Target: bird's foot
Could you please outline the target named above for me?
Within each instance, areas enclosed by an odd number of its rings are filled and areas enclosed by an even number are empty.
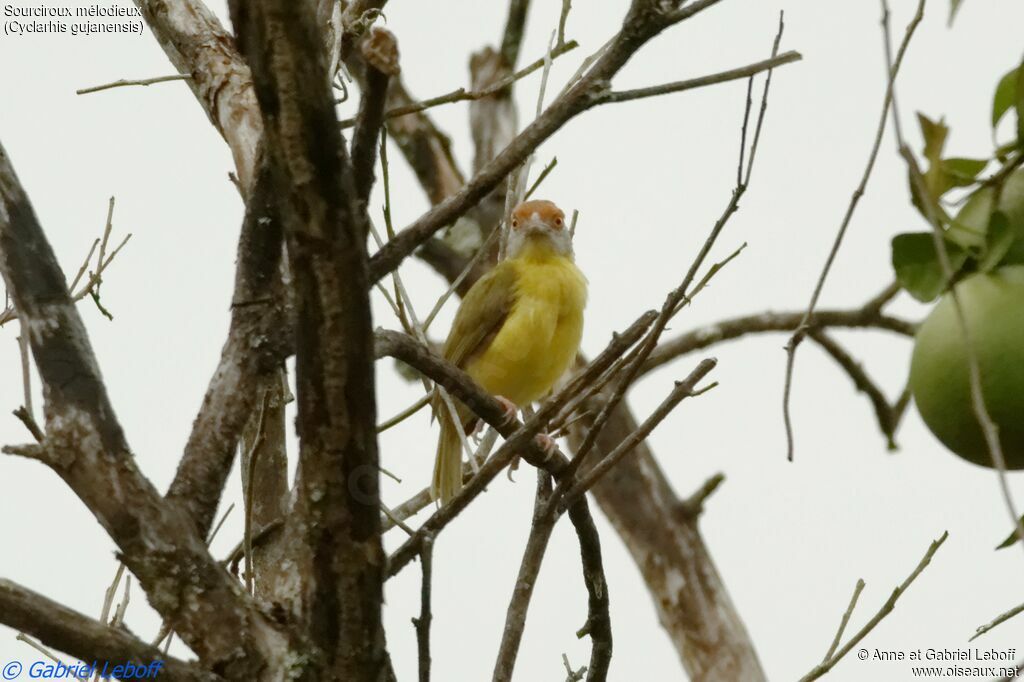
[[[505,397],[497,394],[494,398],[501,404],[504,411],[504,425],[511,425],[516,420],[516,416],[519,409],[517,405]]]
[[[486,425],[485,424],[482,419],[476,419],[467,435],[476,445],[479,445],[482,440]]]
[[[546,457],[551,457],[556,452],[558,448],[556,440],[546,433],[539,433],[535,435],[534,440],[537,445],[544,453]]]
[[[519,455],[514,455],[511,461],[507,470],[507,477],[510,482],[515,482],[513,477],[513,473],[516,472],[519,466],[521,458]]]

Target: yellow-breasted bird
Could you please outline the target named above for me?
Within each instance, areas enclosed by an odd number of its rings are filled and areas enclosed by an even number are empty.
[[[573,362],[581,340],[587,281],[574,262],[572,240],[563,211],[550,201],[536,200],[522,203],[513,211],[508,242],[508,256],[474,284],[462,301],[444,347],[445,358],[468,373],[483,388],[508,404],[510,411],[533,402],[551,390]],[[476,420],[463,404],[454,402],[461,425],[457,425],[440,399],[434,405],[441,427],[431,493],[444,504],[462,488],[462,454],[459,428],[470,429]]]

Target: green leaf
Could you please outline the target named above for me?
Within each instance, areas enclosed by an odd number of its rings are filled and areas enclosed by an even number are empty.
[[[948,135],[949,129],[945,124],[943,118],[938,121],[934,121],[918,111],[917,115],[925,145],[924,146],[924,156],[934,164],[938,164]]]
[[[1017,69],[1015,105],[1017,112],[1017,139],[1018,145],[1024,154],[1024,63]]]
[[[946,280],[935,249],[934,236],[929,232],[921,233],[906,233],[895,236],[892,241],[892,262],[896,277],[901,286],[916,299],[923,302],[930,302],[940,295],[946,288]],[[953,271],[958,271],[967,260],[968,252],[947,240],[946,248]]]
[[[992,127],[995,128],[1006,113],[1016,102],[1017,96],[1019,68],[1015,68],[1002,77],[998,84],[994,95],[992,107]]]
[[[947,176],[952,187],[961,187],[970,185],[975,182],[977,177],[985,168],[989,164],[989,159],[951,158],[942,160],[941,165],[942,169]]]
[[[1018,533],[1018,529],[1014,528],[1013,530],[1005,540],[996,547],[996,551],[1002,549],[1015,545],[1019,540]],[[1022,517],[1021,522],[1024,523],[1024,517]]]
[[[1011,228],[1007,215],[999,210],[992,214],[986,235],[986,242],[984,254],[978,263],[978,268],[985,273],[994,269],[1006,256],[1017,237],[1016,231]]]

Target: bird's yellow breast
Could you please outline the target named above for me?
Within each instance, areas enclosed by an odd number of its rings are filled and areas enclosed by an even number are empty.
[[[586,279],[570,258],[544,248],[527,249],[506,264],[513,267],[516,276],[514,302],[507,318],[487,348],[467,363],[467,371],[481,386],[493,394],[501,395],[520,406],[542,398],[552,388],[573,362],[579,347],[583,326],[583,312],[586,301]]]

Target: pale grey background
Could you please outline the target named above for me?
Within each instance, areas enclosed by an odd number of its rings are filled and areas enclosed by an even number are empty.
[[[817,349],[807,344],[798,357],[793,407],[798,437],[797,462],[786,463],[780,410],[785,336],[772,335],[717,348],[719,389],[680,408],[651,440],[675,489],[686,494],[717,470],[729,477],[702,517],[705,536],[771,679],[795,679],[821,660],[858,576],[869,583],[851,627],[859,627],[915,565],[930,541],[947,528],[951,537],[934,562],[865,644],[892,650],[963,647],[974,628],[1024,599],[1021,550],[991,551],[1010,529],[994,474],[946,455],[911,410],[900,433],[901,453],[888,455],[868,404]],[[168,485],[224,338],[242,204],[227,178],[231,155],[183,83],[75,96],[76,87],[173,72],[147,28],[145,36],[0,38],[0,136],[64,265],[73,271],[102,227],[108,196],[116,194],[115,233],[135,235],[106,278],[102,299],[117,318],[109,323],[88,303],[81,306],[108,388],[142,468],[161,490]],[[714,253],[721,258],[746,240],[750,246],[673,325],[679,330],[737,314],[803,307],[867,156],[885,85],[877,2],[831,0],[729,1],[660,36],[629,64],[616,84],[624,88],[695,76],[763,59],[769,52],[779,9],[786,9],[784,48],[801,50],[806,60],[777,71],[754,183]],[[576,251],[592,287],[583,349],[593,354],[643,307],[659,306],[730,196],[745,84],[740,83],[585,113],[541,148],[537,163],[560,159],[541,193],[581,212]],[[534,488],[532,472],[521,468],[515,485],[502,478],[437,543],[433,637],[436,679],[462,681],[488,678],[526,534]],[[968,0],[953,30],[946,29],[947,0],[932,0],[901,77],[900,96],[907,129],[918,144],[913,111],[945,116],[953,129],[949,151],[965,156],[990,154],[989,108],[996,79],[1020,60],[1024,2]],[[0,461],[0,574],[95,616],[115,567],[112,542],[57,477],[36,463],[4,456]],[[465,0],[431,3],[391,0],[387,24],[399,35],[405,80],[423,98],[466,84],[468,52],[499,39],[506,2]],[[889,137],[822,300],[828,306],[858,305],[889,281],[888,240],[895,232],[926,227],[908,204],[904,169]],[[560,525],[543,566],[516,679],[562,680],[561,652],[582,665],[590,644],[574,638],[586,615],[576,542],[567,524]],[[611,679],[681,679],[681,670],[631,559],[600,516],[616,644]],[[426,484],[432,463],[434,436],[423,413],[382,439],[383,462],[405,482],[384,481],[385,497],[393,505]],[[413,566],[387,585],[386,624],[399,680],[415,675],[415,639],[409,619],[418,609],[419,570]],[[627,2],[576,2],[567,32],[584,46],[556,64],[550,93],[618,27]],[[892,396],[905,381],[909,343],[873,332],[841,336]],[[15,323],[0,330],[0,443],[23,442],[28,436],[9,412],[22,402]],[[400,227],[428,208],[425,198],[393,148],[394,212]],[[630,396],[637,413],[645,414],[698,359],[692,356],[645,380]],[[389,416],[416,399],[418,388],[379,364],[379,414]],[[535,0],[523,62],[542,54],[562,3]],[[910,680],[907,665],[861,663],[852,656],[835,669],[832,680]],[[472,154],[462,104],[433,111],[466,167]],[[429,309],[444,284],[412,260],[401,270],[421,312]],[[159,624],[136,589],[127,622],[148,640]],[[1001,649],[1022,643],[1024,619],[1003,626],[977,643]],[[38,656],[0,627],[0,661]],[[234,512],[214,546],[219,556],[237,541],[243,517]],[[522,111],[533,111],[539,78],[518,87]],[[897,35],[917,3],[893,0]],[[898,309],[915,319],[924,311],[903,297]],[[390,311],[380,305],[375,323],[395,327]],[[1024,501],[1024,478],[1014,473],[1011,488]],[[237,501],[240,487],[233,477],[228,498]]]

